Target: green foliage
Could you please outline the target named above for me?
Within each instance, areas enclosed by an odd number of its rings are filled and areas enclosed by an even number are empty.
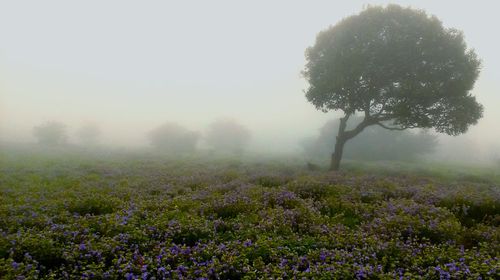
[[[232,195],[226,195],[222,197],[211,201],[207,208],[203,212],[208,215],[215,214],[217,217],[225,219],[228,218],[233,218],[237,217],[241,213],[245,213],[251,210],[253,207],[249,198],[244,196],[242,197],[235,197]]]
[[[64,261],[62,254],[63,250],[62,245],[50,237],[50,232],[48,235],[46,232],[42,233],[23,232],[15,239],[13,248],[10,254],[14,260],[14,261],[21,262],[26,258],[32,258],[45,267],[50,268],[61,265]]]
[[[360,212],[358,208],[359,206],[358,204],[348,201],[343,200],[335,197],[330,197],[322,201],[320,208],[320,212],[324,215],[331,217],[333,222],[342,224],[348,227],[354,227],[358,226],[361,222],[362,218],[359,214]],[[365,212],[367,209],[369,207],[365,207]]]
[[[169,236],[174,244],[184,244],[189,246],[193,246],[198,242],[205,242],[209,240],[212,236],[212,231],[206,227],[204,220],[193,218],[184,218],[177,220],[171,220],[168,225],[169,229]]]
[[[354,279],[448,279],[493,279],[498,274],[500,239],[497,186],[490,183],[457,183],[422,177],[405,169],[406,175],[365,175],[375,170],[361,167],[356,174],[348,172],[332,173],[305,172],[303,168],[271,163],[256,165],[245,163],[228,168],[228,162],[178,161],[167,162],[146,158],[107,159],[102,161],[75,159],[56,162],[51,158],[28,161],[19,156],[3,161],[0,170],[0,279],[200,279]]]
[[[470,93],[479,74],[480,62],[473,50],[467,49],[462,33],[454,29],[446,29],[437,18],[428,16],[425,12],[390,4],[386,7],[370,7],[358,14],[346,18],[332,27],[318,34],[315,45],[306,50],[307,63],[303,74],[309,83],[306,95],[307,99],[319,109],[324,111],[341,110],[348,116],[358,112],[366,114],[366,124],[381,124],[385,121],[391,121],[393,126],[399,128],[433,128],[437,131],[453,135],[464,133],[471,124],[475,124],[482,115],[482,107]]]
[[[291,182],[286,185],[288,189],[292,191],[301,198],[306,199],[311,199],[315,201],[322,201],[326,198],[332,198],[337,199],[348,193],[352,193],[352,188],[344,185],[333,184],[318,180],[319,179],[312,177],[307,177],[299,178]]]
[[[411,200],[402,199],[404,200],[390,200],[380,205],[381,209],[374,210],[377,214],[373,217],[375,222],[370,223],[369,227],[374,227],[376,231],[380,230],[381,234],[386,233],[407,238],[413,237],[418,238],[424,238],[436,243],[443,242],[447,240],[455,240],[461,235],[461,225],[451,212],[444,209],[418,204]]]
[[[112,197],[105,195],[99,195],[93,194],[84,197],[80,197],[69,201],[66,206],[67,211],[71,213],[77,213],[81,215],[87,215],[85,214],[96,215],[101,215],[106,214],[113,213],[117,207],[119,202]]]
[[[454,193],[442,198],[438,203],[439,206],[445,207],[454,213],[463,224],[468,226],[472,226],[478,223],[483,223],[492,224],[496,226],[500,226],[500,201],[494,199],[477,193],[477,190],[469,190],[468,192]]]
[[[287,183],[290,179],[285,176],[281,176],[265,174],[266,175],[258,175],[254,177],[251,181],[252,183],[257,184],[264,187],[278,187],[283,185]]]

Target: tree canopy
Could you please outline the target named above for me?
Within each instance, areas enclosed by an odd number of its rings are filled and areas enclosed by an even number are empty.
[[[222,119],[214,122],[210,125],[206,136],[206,140],[210,147],[219,152],[242,153],[248,144],[250,140],[251,134],[247,128],[235,121],[230,119]]]
[[[57,146],[61,145],[66,144],[67,137],[66,130],[66,126],[62,123],[54,121],[49,121],[33,128],[33,134],[35,138],[37,138],[38,143],[42,145],[51,146]]]
[[[101,134],[101,131],[98,125],[94,123],[88,123],[84,124],[77,132],[81,144],[88,146],[96,145],[98,142],[99,138]]]
[[[198,132],[191,131],[178,124],[170,122],[168,122],[152,130],[149,134],[149,139],[152,146],[161,151],[173,154],[179,154],[191,152],[195,150],[200,136]]]
[[[440,20],[433,16],[428,16],[424,11],[401,7],[397,5],[389,5],[385,7],[370,7],[357,14],[344,19],[335,25],[319,33],[315,44],[306,50],[307,61],[303,74],[309,85],[306,91],[306,99],[321,111],[340,110],[344,112],[343,119],[346,123],[348,118],[358,112],[364,114],[364,120],[352,130],[345,131],[345,125],[341,123],[338,138],[342,144],[357,135],[367,126],[375,125],[394,130],[401,130],[411,128],[432,128],[438,132],[455,135],[466,132],[469,126],[476,123],[482,116],[483,108],[470,93],[480,72],[480,61],[474,51],[467,48],[462,31],[443,27]],[[338,148],[336,157],[341,157],[341,147]],[[332,169],[339,168],[332,164]]]

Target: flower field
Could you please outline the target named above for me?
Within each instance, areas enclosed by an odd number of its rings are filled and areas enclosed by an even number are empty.
[[[304,168],[271,161],[262,163],[225,160],[202,161],[188,160],[168,160],[128,157],[98,160],[69,159],[39,158],[22,160],[4,159],[0,165],[0,279],[470,279],[498,279],[500,268],[500,189],[498,184],[473,180],[452,181],[414,175],[382,176],[372,172],[341,172],[309,171]]]

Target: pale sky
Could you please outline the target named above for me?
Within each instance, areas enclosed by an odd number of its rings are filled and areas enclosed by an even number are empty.
[[[325,120],[336,115],[317,111],[304,98],[305,80],[299,75],[305,64],[304,50],[313,44],[317,33],[347,16],[360,12],[366,4],[385,4],[389,1],[112,1],[101,0],[71,1],[42,1],[0,0],[0,139],[11,141],[33,141],[31,135],[32,127],[45,121],[56,120],[66,123],[71,133],[87,120],[101,123],[107,142],[120,144],[141,143],[147,131],[166,121],[176,121],[190,128],[200,130],[216,118],[233,117],[253,130],[255,139],[282,146],[296,144],[302,136],[315,133]],[[500,146],[500,105],[500,41],[497,37],[500,3],[493,1],[393,1],[389,2],[422,9],[442,20],[445,26],[463,30],[469,47],[474,48],[483,62],[483,69],[473,92],[485,107],[485,116],[465,137],[486,147]]]

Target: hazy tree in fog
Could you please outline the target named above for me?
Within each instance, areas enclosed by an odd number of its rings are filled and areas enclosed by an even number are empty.
[[[179,154],[193,152],[196,148],[199,138],[199,133],[189,130],[175,123],[169,122],[156,128],[149,133],[149,138],[151,145],[157,149],[167,153],[175,154]]]
[[[50,121],[33,128],[33,136],[37,139],[38,143],[43,145],[50,146],[57,146],[65,144],[67,139],[66,130],[66,126],[62,123],[54,121]]]
[[[212,123],[209,127],[206,137],[207,144],[211,147],[218,152],[226,152],[239,154],[243,152],[250,140],[250,132],[247,128],[233,120],[225,119],[227,120],[218,120]]]
[[[483,108],[470,93],[479,74],[480,62],[474,51],[467,48],[462,33],[454,29],[444,28],[441,22],[435,17],[429,17],[425,12],[395,5],[385,7],[369,7],[359,14],[346,18],[330,28],[319,33],[314,46],[310,47],[306,50],[307,62],[303,74],[309,84],[306,94],[307,99],[318,109],[323,111],[338,110],[343,111],[331,160],[331,170],[338,170],[343,153],[345,143],[360,133],[368,126],[375,125],[392,130],[402,130],[410,128],[433,128],[438,132],[455,135],[466,132],[469,126],[476,123],[482,116]],[[348,119],[359,111],[365,117],[357,126],[350,130],[346,129]]]
[[[98,141],[101,134],[101,131],[98,125],[94,123],[86,123],[77,131],[77,135],[80,139],[80,143],[86,146],[92,146],[98,144]]]
[[[345,144],[344,157],[349,159],[364,160],[412,160],[424,155],[434,152],[437,145],[437,137],[424,131],[391,131],[378,126],[370,126],[365,129],[363,133],[363,137],[357,137]],[[302,142],[302,147],[306,155],[311,158],[321,159],[332,152],[336,140],[335,133],[338,131],[340,122],[337,120],[330,120],[323,125],[317,137],[309,138]],[[352,116],[347,125],[347,129],[351,129],[364,119],[358,116]]]

